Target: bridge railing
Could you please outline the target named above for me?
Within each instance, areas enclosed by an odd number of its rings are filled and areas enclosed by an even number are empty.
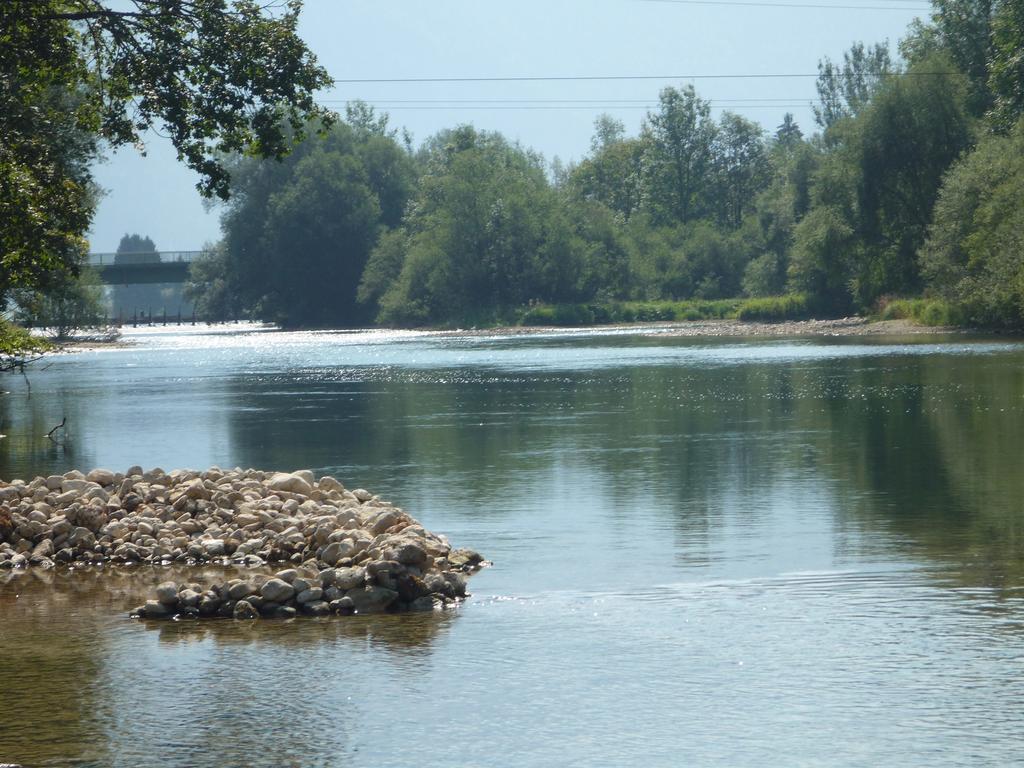
[[[201,251],[169,251],[159,252],[155,254],[158,258],[158,262],[154,261],[154,253],[150,252],[126,253],[89,253],[87,263],[92,266],[106,266],[116,264],[120,265],[129,264],[176,263],[188,263],[193,261],[200,255]]]

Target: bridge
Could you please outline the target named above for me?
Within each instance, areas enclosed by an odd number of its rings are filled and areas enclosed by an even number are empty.
[[[113,253],[94,253],[89,255],[87,264],[97,272],[102,283],[109,285],[134,285],[168,283],[183,283],[187,279],[189,266],[199,255],[202,251],[177,251],[175,252]]]

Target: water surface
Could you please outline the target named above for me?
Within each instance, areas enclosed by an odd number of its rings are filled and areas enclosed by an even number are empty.
[[[1020,681],[1024,666],[1024,492],[1020,445],[1024,416],[1024,344],[981,339],[679,339],[654,331],[491,336],[396,333],[284,333],[230,328],[213,331],[136,331],[137,347],[58,356],[30,372],[31,391],[18,376],[0,381],[0,478],[23,477],[95,466],[308,468],[381,493],[459,545],[477,548],[496,563],[471,581],[472,600],[449,614],[276,622],[138,623],[123,617],[154,583],[181,575],[167,569],[0,574],[1,758],[32,766],[372,766],[1003,765],[1019,763],[1024,735]],[[45,433],[66,416],[67,429],[55,443]]]

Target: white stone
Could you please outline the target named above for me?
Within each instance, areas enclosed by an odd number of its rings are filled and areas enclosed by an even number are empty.
[[[271,490],[276,491],[281,491],[309,495],[312,491],[312,485],[304,479],[294,474],[284,473],[277,473],[266,482],[266,486]]]

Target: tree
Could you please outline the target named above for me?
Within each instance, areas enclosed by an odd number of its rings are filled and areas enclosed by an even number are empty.
[[[757,222],[758,235],[763,251],[747,265],[742,282],[744,293],[753,296],[779,295],[785,288],[795,229],[811,206],[811,181],[821,159],[820,150],[810,143],[790,136],[783,140],[778,140],[769,147],[770,180],[765,190],[760,193],[755,201],[753,217]]]
[[[204,316],[236,316],[244,306],[248,316],[289,326],[353,326],[369,320],[369,310],[357,301],[357,287],[372,250],[382,231],[399,223],[413,184],[413,160],[391,137],[359,120],[355,126],[343,122],[335,124],[325,135],[309,135],[283,163],[239,156],[231,168],[233,195],[225,207],[222,223],[224,238],[221,246],[192,269],[189,290]],[[318,133],[312,126],[305,133]]]
[[[843,118],[857,115],[861,108],[866,105],[877,88],[893,70],[887,42],[866,47],[862,42],[857,42],[844,54],[842,67],[827,57],[819,61],[818,69],[819,73],[816,83],[820,104],[813,107],[816,121],[823,128],[827,129]]]
[[[792,113],[787,112],[784,116],[782,124],[777,127],[775,135],[776,140],[779,144],[788,147],[794,145],[803,140],[803,134]]]
[[[1008,132],[1017,120],[1024,116],[1024,4],[1018,0],[1004,0],[996,11],[992,25],[992,44],[988,85],[994,97],[994,103],[991,117],[994,127],[999,131]]]
[[[922,268],[931,291],[952,301],[965,305],[972,321],[980,324],[1019,327],[1024,323],[1024,205],[1024,123],[1023,119],[1009,136],[987,136],[973,152],[957,163],[946,176],[935,209],[934,219],[921,252]]]
[[[720,222],[730,229],[737,229],[741,224],[744,216],[752,208],[756,195],[764,188],[770,177],[766,147],[763,138],[763,130],[756,124],[732,112],[724,112],[720,119],[713,146],[713,187],[709,191]]]
[[[137,234],[125,234],[119,242],[114,259],[114,264],[133,263],[159,263],[161,258],[152,239],[147,236],[143,237]]]
[[[713,158],[713,144],[717,132],[716,127],[710,116],[710,103],[699,98],[691,85],[682,89],[664,88],[659,95],[659,110],[647,117],[643,127],[645,199],[658,223],[687,223],[706,214],[708,182]]]
[[[230,177],[221,158],[233,152],[250,151],[265,157],[282,157],[312,116],[327,118],[326,111],[314,103],[313,93],[332,81],[295,34],[300,0],[268,5],[253,0],[96,0],[6,0],[0,7],[0,242],[4,288],[14,285],[38,288],[54,270],[72,270],[94,207],[88,163],[94,158],[96,137],[111,146],[140,145],[147,130],[158,127],[169,136],[182,159],[200,174],[200,192],[226,196]]]
[[[989,71],[993,53],[993,17],[1000,4],[1008,6],[1013,4],[1002,0],[933,0],[934,10],[929,25],[915,19],[908,34],[900,43],[900,50],[912,66],[937,53],[945,55],[967,81],[967,106],[972,116],[981,117],[992,107],[993,99]]]
[[[230,288],[226,252],[223,242],[215,245],[207,245],[190,265],[188,278],[183,288],[184,298],[193,304],[195,315],[206,322],[215,322],[240,319],[246,316],[241,305],[240,296]]]
[[[864,248],[854,271],[854,289],[860,305],[869,308],[882,293],[909,295],[922,289],[917,253],[925,239],[944,173],[972,141],[963,80],[942,56],[933,56],[912,67],[906,75],[890,79],[855,122],[850,145],[857,168],[857,204],[856,229]],[[916,76],[924,70],[929,76]]]
[[[127,319],[140,314],[151,315],[161,311],[169,314],[180,313],[186,315],[194,311],[191,302],[183,295],[183,285],[172,283],[168,284],[152,284],[114,285],[111,294],[111,317]],[[114,264],[134,264],[159,263],[162,257],[151,238],[133,234],[125,234],[121,239],[114,257]]]
[[[63,341],[71,337],[73,332],[85,329],[98,329],[105,324],[106,314],[102,305],[102,286],[96,273],[86,267],[82,267],[78,275],[63,273],[57,276],[45,292],[22,289],[15,293],[17,308],[15,319],[22,325],[44,328],[54,340]]]
[[[400,231],[382,239],[363,276],[361,295],[368,299],[380,294],[379,321],[391,324],[410,325],[492,318],[534,300],[569,301],[578,298],[584,254],[557,194],[547,181],[542,158],[506,141],[501,135],[462,126],[431,138],[421,151],[419,161],[423,174]],[[394,273],[401,252],[401,269]],[[391,285],[381,294],[382,285]]]
[[[626,221],[639,209],[642,199],[644,146],[639,139],[625,137],[623,123],[603,114],[595,120],[595,133],[591,143],[591,155],[574,168],[569,177],[568,186],[576,197],[602,203]]]

